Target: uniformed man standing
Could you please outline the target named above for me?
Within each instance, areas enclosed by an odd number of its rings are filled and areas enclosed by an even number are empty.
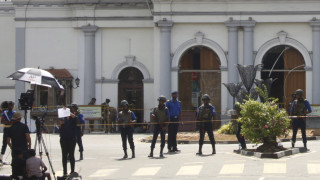
[[[121,134],[123,150],[124,150],[124,155],[123,159],[128,158],[127,149],[127,139],[128,139],[130,147],[132,151],[132,158],[135,158],[135,148],[133,140],[133,130],[134,132],[133,126],[135,122],[136,124],[136,117],[134,113],[135,112],[130,111],[128,102],[126,100],[122,100],[120,104],[122,111],[120,111],[117,118],[119,125]]]
[[[83,114],[81,114],[79,108],[77,104],[72,104],[70,108],[71,113],[75,114],[77,118],[77,124],[76,133],[77,143],[79,148],[80,156],[79,160],[83,160],[83,152],[84,150],[82,141],[82,137],[84,134],[85,124],[85,120]]]
[[[199,149],[197,153],[197,155],[202,155],[202,148],[204,140],[205,133],[206,131],[208,135],[212,146],[212,154],[216,154],[215,145],[215,141],[213,133],[212,118],[216,116],[215,107],[211,104],[210,103],[210,97],[208,94],[204,94],[202,97],[203,104],[198,108],[197,117],[197,121],[201,121],[199,123],[199,131],[200,135],[199,144]]]
[[[237,127],[236,136],[237,138],[239,143],[240,143],[242,149],[247,149],[245,139],[243,135],[241,133],[241,127],[242,125],[239,121]],[[240,112],[241,110],[240,105],[236,104],[234,105],[234,109],[236,113],[235,117],[233,116],[232,115],[232,119],[236,118],[236,119],[240,117],[241,116]]]
[[[166,99],[166,97],[161,95],[158,99],[159,103],[159,105],[153,109],[152,114],[152,122],[155,123],[154,127],[153,138],[151,146],[151,151],[148,157],[153,157],[153,153],[155,146],[159,134],[160,132],[161,139],[161,143],[160,148],[161,146],[160,153],[160,157],[164,157],[163,154],[163,150],[165,146],[165,137],[167,125],[166,123],[169,122],[169,113],[168,109],[165,105]]]
[[[304,146],[306,148],[307,148],[306,129],[306,124],[305,117],[300,117],[303,116],[307,116],[305,115],[312,112],[312,110],[308,101],[309,100],[307,100],[303,98],[303,90],[299,89],[297,89],[296,92],[296,100],[293,101],[292,106],[290,110],[290,115],[293,116],[298,116],[293,118],[292,119],[292,126],[293,130],[292,139],[292,147],[295,147],[296,137],[296,135],[297,133],[299,127],[301,130]]]
[[[167,101],[166,105],[169,111],[170,117],[170,122],[168,126],[168,152],[175,152],[179,151],[177,148],[177,141],[176,141],[179,124],[180,117],[181,111],[181,102],[177,99],[178,97],[178,93],[177,91],[173,91],[172,94],[172,99],[168,101]]]

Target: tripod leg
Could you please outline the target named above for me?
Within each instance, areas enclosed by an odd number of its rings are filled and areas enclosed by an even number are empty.
[[[51,168],[51,170],[55,180],[56,180],[55,172],[53,168],[52,162],[50,158],[49,153],[45,144],[43,137],[41,135],[41,139],[40,139],[42,143],[42,145],[45,151],[45,153],[48,159],[49,164]]]

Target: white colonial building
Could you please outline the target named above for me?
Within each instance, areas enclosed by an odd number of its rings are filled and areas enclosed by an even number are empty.
[[[298,88],[304,89],[306,96],[312,104],[320,104],[320,0],[314,0],[14,0],[7,2],[0,0],[0,100],[18,99],[21,93],[30,88],[28,84],[18,83],[5,78],[16,70],[25,67],[39,67],[43,69],[66,69],[75,80],[77,76],[80,80],[80,87],[69,93],[75,103],[86,104],[95,96],[99,105],[108,97],[112,106],[117,107],[119,101],[126,98],[139,109],[144,109],[140,115],[141,119],[149,120],[150,108],[155,106],[157,97],[161,94],[170,97],[170,91],[178,90],[186,113],[198,105],[201,94],[208,93],[213,97],[213,103],[223,115],[227,109],[232,108],[232,98],[221,83],[239,82],[239,76],[235,64],[253,65],[262,64],[257,74],[257,78],[278,78],[273,85],[272,95],[279,98],[280,102],[287,103],[291,98],[291,94]],[[38,106],[47,101],[39,100]],[[40,90],[44,97],[49,96]]]

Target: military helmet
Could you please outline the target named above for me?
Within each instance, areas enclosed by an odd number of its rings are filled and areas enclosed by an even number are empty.
[[[75,109],[76,110],[78,110],[78,105],[74,103],[70,105],[72,106],[71,107]]]
[[[120,104],[120,106],[129,106],[129,104],[126,100],[122,100]]]
[[[207,94],[205,94],[202,96],[202,100],[210,100],[211,99],[209,95]]]
[[[158,101],[166,101],[167,99],[164,95],[160,95],[158,99]]]
[[[304,93],[302,89],[297,89],[296,91],[296,95],[303,95],[303,93]]]

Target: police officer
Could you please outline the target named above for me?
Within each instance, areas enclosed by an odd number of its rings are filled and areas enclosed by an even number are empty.
[[[181,102],[177,99],[178,97],[178,93],[177,91],[173,91],[171,95],[172,95],[172,99],[168,101],[167,101],[166,105],[169,111],[170,117],[170,122],[168,126],[168,152],[175,152],[179,151],[177,148],[177,143],[176,139],[178,130],[180,117],[181,111]]]
[[[84,134],[85,124],[85,120],[83,114],[81,114],[77,104],[72,104],[70,109],[72,113],[76,115],[77,119],[77,126],[76,130],[77,142],[79,148],[80,156],[79,160],[83,160],[83,152],[84,150],[82,141],[82,137]]]
[[[292,142],[292,147],[296,146],[295,145],[296,139],[296,135],[299,127],[301,130],[302,136],[305,149],[306,148],[307,148],[306,130],[306,126],[305,117],[300,117],[303,116],[307,116],[305,115],[312,112],[312,110],[308,101],[309,100],[304,99],[303,96],[303,90],[299,89],[297,89],[296,92],[296,99],[293,101],[292,106],[290,110],[290,115],[294,116],[298,116],[293,118],[292,119],[292,124],[293,132],[291,144]]]
[[[161,139],[161,143],[160,148],[161,146],[160,153],[160,157],[164,157],[163,154],[163,150],[165,146],[165,137],[167,125],[166,123],[169,122],[169,113],[168,109],[165,105],[166,100],[167,100],[165,96],[161,95],[158,99],[159,102],[158,106],[153,109],[152,114],[152,122],[156,123],[155,124],[154,127],[153,138],[151,146],[151,151],[148,157],[153,157],[153,150],[154,150],[158,135],[159,135],[160,132]]]
[[[123,159],[128,158],[127,149],[127,139],[128,139],[130,147],[130,148],[132,151],[132,158],[135,158],[135,148],[133,140],[133,130],[134,132],[133,126],[135,122],[136,124],[136,117],[134,113],[130,110],[129,109],[129,104],[126,100],[122,100],[120,104],[120,105],[122,109],[118,114],[117,120],[119,124],[120,128],[121,136],[122,140],[122,144],[124,152],[124,154]]]
[[[8,102],[6,101],[1,104],[3,110],[4,110],[1,117],[1,124],[3,124],[6,126],[3,129],[3,139],[1,151],[0,158],[0,163],[2,163],[2,159],[7,147],[7,142],[8,132],[9,126],[13,124],[12,118],[16,111],[13,110],[14,106],[14,102],[10,101]],[[8,110],[5,110],[6,109]]]
[[[247,148],[246,145],[245,139],[243,135],[241,133],[241,127],[242,125],[239,121],[237,127],[236,136],[237,138],[239,143],[240,143],[242,149],[246,149]],[[234,109],[236,112],[235,118],[239,118],[240,116],[240,112],[241,110],[240,105],[236,104],[234,105]],[[234,119],[234,117],[231,118]]]
[[[205,133],[206,131],[208,135],[212,146],[212,154],[216,154],[215,145],[215,141],[213,133],[213,128],[211,120],[216,115],[215,108],[211,103],[210,105],[210,97],[208,94],[204,94],[202,97],[203,104],[198,108],[197,115],[197,121],[200,121],[199,126],[200,139],[199,140],[199,149],[197,153],[197,155],[202,155],[202,149]]]

